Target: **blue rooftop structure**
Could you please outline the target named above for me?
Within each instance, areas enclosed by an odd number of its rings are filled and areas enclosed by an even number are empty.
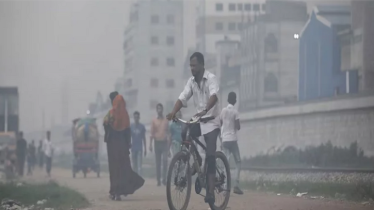
[[[357,71],[341,72],[341,57],[340,44],[338,32],[342,30],[349,29],[351,24],[351,17],[350,6],[319,6],[315,7],[310,17],[300,35],[299,56],[299,101],[302,101],[333,96],[338,93],[346,93],[348,81],[350,93],[358,90],[358,81],[352,78],[357,78]]]

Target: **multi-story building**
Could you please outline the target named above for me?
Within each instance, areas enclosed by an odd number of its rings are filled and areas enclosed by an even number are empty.
[[[347,76],[349,76],[349,72],[358,71],[358,87],[359,91],[374,91],[374,63],[373,59],[374,55],[374,23],[373,25],[374,15],[372,12],[374,9],[374,1],[352,1],[351,11],[352,21],[351,28],[345,31],[340,34],[342,41],[342,66],[341,70],[345,72]],[[352,79],[352,77],[348,77],[347,79]]]
[[[216,42],[222,40],[227,37],[231,40],[240,40],[240,32],[242,28],[242,24],[257,14],[264,14],[266,7],[265,0],[249,0],[245,1],[235,0],[218,1],[214,0],[200,0],[197,7],[196,34],[196,50],[206,53],[216,53]]]
[[[239,110],[244,111],[261,107],[278,105],[291,102],[297,100],[299,43],[297,39],[293,36],[301,30],[308,19],[307,8],[305,2],[275,1],[267,1],[265,14],[256,16],[255,15],[254,20],[245,24],[241,36],[241,53],[239,62],[241,66],[240,85],[240,99]]]
[[[169,109],[173,106],[180,91],[180,87],[184,85],[181,81],[183,61],[183,26],[182,22],[183,12],[183,2],[178,0],[172,1],[163,0],[153,1],[146,1],[140,0],[133,4],[130,10],[130,21],[125,31],[124,53],[125,55],[125,69],[123,83],[121,90],[127,102],[127,106],[130,112],[137,110],[141,112],[142,119],[145,123],[156,114],[155,110],[157,103],[163,103],[165,110]]]

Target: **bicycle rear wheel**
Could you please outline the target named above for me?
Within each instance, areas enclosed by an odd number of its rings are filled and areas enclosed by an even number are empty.
[[[188,206],[191,194],[191,177],[189,160],[188,156],[185,152],[181,151],[174,155],[169,166],[167,180],[167,184],[166,188],[167,198],[168,205],[170,210],[186,210]],[[184,198],[181,202],[173,200],[183,192],[185,192]],[[176,172],[176,174],[173,173]]]
[[[223,152],[217,151],[216,152],[216,176],[215,197],[216,199],[215,203],[209,203],[210,208],[213,210],[222,210],[226,209],[227,206],[229,201],[231,188],[231,178],[230,167],[228,161],[226,157]],[[223,168],[219,167],[219,163],[223,163]],[[222,195],[224,199],[217,199],[221,197]]]

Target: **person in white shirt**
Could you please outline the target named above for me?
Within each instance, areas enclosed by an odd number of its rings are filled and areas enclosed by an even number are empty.
[[[215,75],[204,69],[204,58],[203,54],[199,52],[194,52],[190,58],[190,64],[192,76],[187,82],[182,93],[180,95],[171,113],[166,116],[170,120],[175,119],[175,116],[182,107],[187,105],[187,101],[192,97],[194,102],[194,105],[197,111],[195,117],[208,118],[214,117],[209,122],[200,123],[200,128],[199,126],[191,128],[190,135],[198,137],[203,135],[205,140],[207,149],[205,161],[207,164],[207,176],[208,190],[205,198],[205,202],[210,203],[215,201],[214,193],[215,185],[216,164],[216,160],[215,156],[217,139],[220,131],[219,110],[217,103],[218,99],[217,95],[219,90],[219,85]],[[182,140],[184,135],[182,132]]]
[[[239,187],[239,182],[241,167],[241,160],[240,153],[238,145],[238,141],[237,132],[240,128],[239,113],[234,107],[236,103],[236,93],[231,91],[228,95],[228,106],[222,109],[220,116],[221,126],[222,124],[221,131],[221,144],[224,152],[228,160],[231,154],[232,154],[235,160],[236,166],[236,185],[234,188],[234,193],[239,194],[243,194],[243,191]]]
[[[52,160],[54,149],[53,145],[51,141],[51,135],[50,131],[47,131],[46,136],[46,138],[43,143],[43,148],[45,156],[46,166],[46,170],[47,174],[49,177],[51,176]]]

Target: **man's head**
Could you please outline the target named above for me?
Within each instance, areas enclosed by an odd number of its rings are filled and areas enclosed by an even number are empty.
[[[163,114],[163,105],[160,103],[159,102],[156,106],[156,109],[158,116],[162,116]]]
[[[234,92],[230,92],[228,95],[228,103],[234,105],[235,105],[236,101],[236,93]]]
[[[51,140],[50,137],[51,137],[51,133],[52,132],[48,131],[47,130],[46,135],[47,140]]]
[[[140,117],[140,113],[137,111],[135,111],[133,115],[135,123],[139,123]]]
[[[113,104],[113,101],[115,98],[119,93],[116,91],[112,92],[111,92],[109,96],[110,99],[112,104]]]
[[[190,64],[191,72],[194,77],[198,76],[202,71],[203,73],[204,67],[204,58],[203,54],[199,52],[196,52],[192,54],[190,58]]]

